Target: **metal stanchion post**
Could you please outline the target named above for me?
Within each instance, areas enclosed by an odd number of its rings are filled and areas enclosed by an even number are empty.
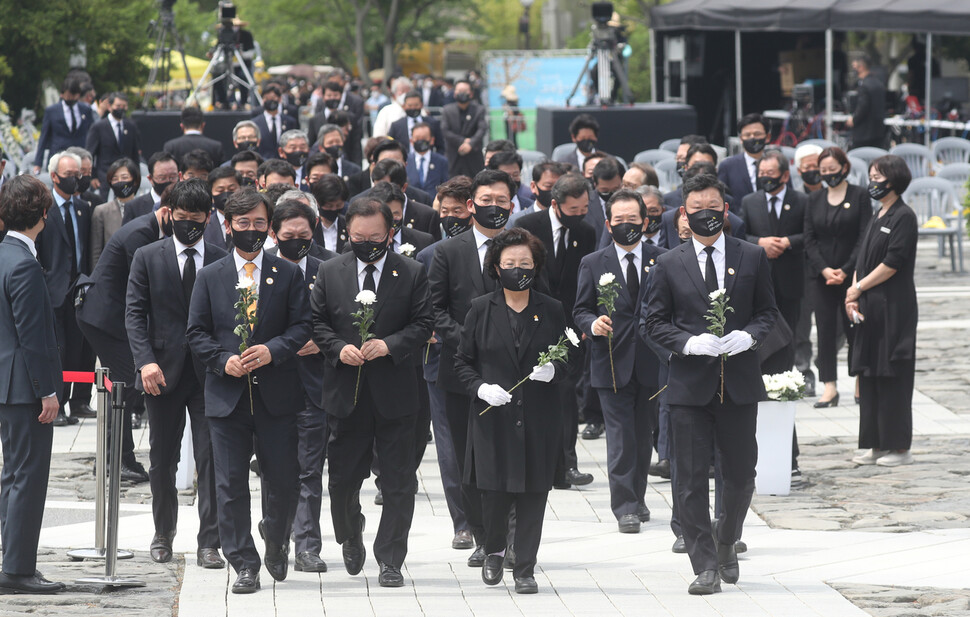
[[[107,488],[107,471],[108,433],[109,411],[111,407],[111,394],[106,385],[111,373],[107,367],[100,367],[95,370],[95,383],[97,391],[97,414],[96,427],[97,435],[95,467],[95,481],[96,485],[95,500],[95,548],[74,549],[66,554],[71,561],[80,561],[86,559],[100,560],[105,558],[105,500]],[[122,559],[129,559],[134,557],[133,551],[118,551],[117,558]]]
[[[87,577],[75,580],[76,584],[99,585],[113,587],[145,587],[146,583],[140,580],[116,576],[118,531],[120,496],[120,483],[121,451],[125,385],[124,383],[114,382],[112,392],[112,408],[110,429],[110,460],[109,489],[107,500],[105,575],[101,577]]]

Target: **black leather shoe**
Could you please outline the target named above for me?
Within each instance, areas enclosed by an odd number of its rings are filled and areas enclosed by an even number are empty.
[[[363,543],[362,533],[364,531],[366,519],[362,513],[359,519],[359,532],[352,538],[345,541],[342,545],[342,554],[345,567],[348,573],[352,575],[358,574],[361,570],[364,564],[366,557],[366,550]]]
[[[37,573],[27,576],[20,576],[7,574],[0,572],[0,594],[53,594],[65,589],[65,584],[58,582],[51,582],[41,576]]]
[[[539,591],[534,577],[525,577],[519,578],[514,578],[515,586],[515,592],[518,594],[535,594]]]
[[[814,373],[809,369],[802,373],[805,383],[805,387],[804,396],[808,397],[812,397],[816,396],[816,379]]]
[[[594,440],[599,438],[604,433],[605,429],[604,424],[600,423],[589,423],[583,431],[581,436],[583,440]]]
[[[739,554],[747,552],[748,549],[746,543],[742,540],[738,540],[735,544],[735,553]]]
[[[249,466],[252,473],[254,473],[257,477],[261,477],[261,473],[259,463],[257,458],[252,458]]]
[[[141,471],[128,465],[127,463],[122,462],[120,470],[120,477],[121,481],[133,484],[139,484],[150,481],[147,473],[145,473],[143,467]]]
[[[638,517],[641,523],[650,522],[650,509],[644,504],[638,505],[637,514]]]
[[[328,567],[325,561],[318,555],[311,552],[302,552],[296,555],[294,567],[295,571],[302,572],[327,572]]]
[[[379,506],[383,506],[383,500],[382,491],[378,490],[375,496],[374,500],[374,504]]]
[[[487,555],[482,568],[482,579],[486,585],[497,585],[502,581],[504,573],[504,556],[498,555]]]
[[[553,488],[557,490],[567,490],[571,488],[571,486],[568,482],[562,481],[564,482],[554,482],[553,484]]]
[[[82,404],[76,405],[72,403],[71,406],[71,416],[77,418],[97,418],[97,411],[93,409],[87,404]]]
[[[484,551],[484,547],[481,545],[476,546],[474,551],[467,561],[467,566],[475,568],[479,568],[483,566],[485,562],[486,555]]]
[[[464,550],[474,548],[474,541],[472,535],[468,530],[463,529],[456,532],[452,542],[452,549]]]
[[[636,514],[623,514],[618,521],[618,528],[620,533],[632,534],[636,534],[640,532],[641,522],[639,518]]]
[[[74,425],[78,424],[79,420],[76,418],[67,416],[62,410],[55,418],[52,423],[54,427],[60,427]]]
[[[505,570],[512,571],[515,566],[517,557],[513,546],[509,546],[506,551],[505,556],[503,560],[503,566]]]
[[[839,395],[838,393],[832,398],[827,401],[818,401],[812,406],[815,408],[829,408],[838,406],[839,402]]]
[[[678,536],[672,546],[672,552],[678,554],[683,554],[687,552],[685,541],[683,536]]]
[[[380,587],[404,587],[404,579],[399,568],[391,565],[382,563],[380,566],[380,572],[378,580]]]
[[[667,459],[663,459],[650,466],[649,471],[649,475],[666,479],[670,479],[670,461]]]
[[[160,533],[156,533],[150,545],[150,553],[152,560],[158,563],[167,563],[171,561],[172,557],[172,538],[174,534],[170,535],[165,535]]]
[[[718,528],[718,520],[712,526],[712,533],[716,547],[718,563],[718,574],[723,581],[730,584],[736,584],[739,578],[739,566],[734,542],[726,544],[719,541]]]
[[[576,486],[582,486],[590,484],[593,480],[593,476],[590,474],[581,472],[575,468],[571,468],[566,471],[565,476],[565,480],[570,484]]]
[[[261,519],[258,524],[258,530],[265,543],[264,560],[263,558],[264,565],[273,579],[281,581],[286,579],[288,572],[288,557],[289,543],[279,544],[270,541],[266,536],[264,523]]]
[[[688,593],[692,595],[709,595],[721,592],[720,581],[716,570],[705,570],[699,574],[693,582],[689,585]]]
[[[257,569],[245,568],[238,572],[237,579],[232,585],[231,592],[235,594],[247,594],[254,593],[260,589],[259,575]]]
[[[143,414],[133,413],[131,415],[132,430],[138,430],[142,428],[144,423]]]
[[[214,548],[200,548],[197,552],[197,565],[206,569],[221,569],[225,567],[225,561],[220,557],[218,549]]]

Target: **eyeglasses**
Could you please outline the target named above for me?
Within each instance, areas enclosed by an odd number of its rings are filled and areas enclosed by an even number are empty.
[[[526,269],[530,269],[534,267],[534,263],[530,260],[525,260],[520,262],[508,261],[503,261],[498,265],[502,269],[512,269],[517,267]]]
[[[379,243],[387,241],[388,235],[386,234],[382,236],[374,235],[364,237],[366,236],[352,234],[350,237],[351,242],[357,243],[368,242],[372,242]]]
[[[493,200],[486,198],[478,202],[478,205],[483,206],[498,206],[504,208],[510,207],[511,201],[506,199]]]
[[[152,176],[152,180],[157,183],[164,184],[162,183],[174,182],[178,182],[178,173],[161,176]]]
[[[262,218],[254,220],[251,220],[247,218],[241,218],[232,220],[232,225],[240,231],[245,231],[251,228],[261,232],[268,230],[269,224],[267,220]]]

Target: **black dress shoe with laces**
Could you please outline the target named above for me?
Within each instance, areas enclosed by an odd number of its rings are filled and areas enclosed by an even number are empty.
[[[366,519],[362,513],[359,517],[359,531],[355,536],[342,543],[342,555],[346,570],[349,574],[354,575],[358,574],[361,570],[364,564],[366,557],[366,550],[363,543],[362,533],[364,531]]]
[[[605,431],[605,426],[601,423],[588,423],[581,435],[583,440],[594,440],[599,438]]]
[[[265,543],[265,549],[263,563],[270,575],[277,581],[281,581],[286,579],[288,572],[288,557],[289,543],[279,544],[270,541],[266,536],[264,523],[261,519],[258,524],[258,530]]]
[[[482,570],[482,578],[486,585],[496,585],[501,582],[504,574],[504,556],[498,555],[487,555]]]
[[[452,548],[460,550],[470,549],[474,548],[474,540],[470,531],[463,529],[456,532],[452,542]]]
[[[688,593],[692,595],[710,595],[721,591],[719,576],[715,570],[705,570],[699,574],[693,582],[689,586]]]
[[[220,557],[218,549],[214,548],[200,548],[197,552],[197,565],[205,569],[221,569],[225,567],[225,561]]]
[[[663,459],[650,466],[648,474],[651,476],[660,477],[664,479],[670,479],[670,463],[669,459]]]
[[[33,575],[21,576],[8,574],[0,572],[0,594],[53,594],[65,589],[65,584],[58,582],[52,582],[47,580],[37,572]]]
[[[231,592],[235,594],[247,594],[254,593],[260,589],[259,575],[257,569],[247,568],[239,570],[236,581],[232,584]]]
[[[327,572],[328,567],[325,561],[317,554],[310,552],[301,552],[296,555],[294,569],[299,572]]]
[[[97,411],[93,409],[87,404],[80,404],[76,405],[72,403],[71,406],[71,416],[77,418],[97,418]]]
[[[467,561],[467,566],[475,568],[479,568],[483,566],[485,562],[486,555],[484,551],[484,547],[481,545],[476,546],[474,551]]]
[[[683,554],[687,552],[685,541],[683,536],[678,536],[672,546],[672,552],[676,554]]]
[[[565,476],[565,480],[570,484],[574,486],[583,486],[592,483],[594,477],[590,474],[581,472],[575,468],[571,468],[566,471]]]
[[[60,411],[52,422],[53,426],[60,427],[74,425],[78,424],[80,422],[77,418],[68,416],[62,411]]]
[[[168,534],[156,533],[150,545],[150,555],[153,561],[157,563],[167,563],[171,561],[172,557],[172,541],[175,534]]]
[[[618,529],[620,533],[632,534],[636,534],[640,532],[641,522],[639,518],[636,514],[625,514],[620,517],[618,521]]]
[[[534,577],[514,577],[515,591],[518,594],[535,594],[539,591]]]
[[[380,573],[378,579],[379,585],[382,587],[404,587],[404,579],[399,567],[381,563],[380,566]]]
[[[637,511],[637,515],[640,521],[644,523],[650,521],[650,516],[651,514],[649,508],[644,504],[639,504]]]

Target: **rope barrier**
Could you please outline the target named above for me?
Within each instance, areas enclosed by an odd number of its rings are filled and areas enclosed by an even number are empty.
[[[96,376],[94,372],[64,371],[62,374],[63,382],[67,383],[96,384]],[[113,388],[113,384],[106,376],[104,379],[104,388],[109,392],[111,392]]]

